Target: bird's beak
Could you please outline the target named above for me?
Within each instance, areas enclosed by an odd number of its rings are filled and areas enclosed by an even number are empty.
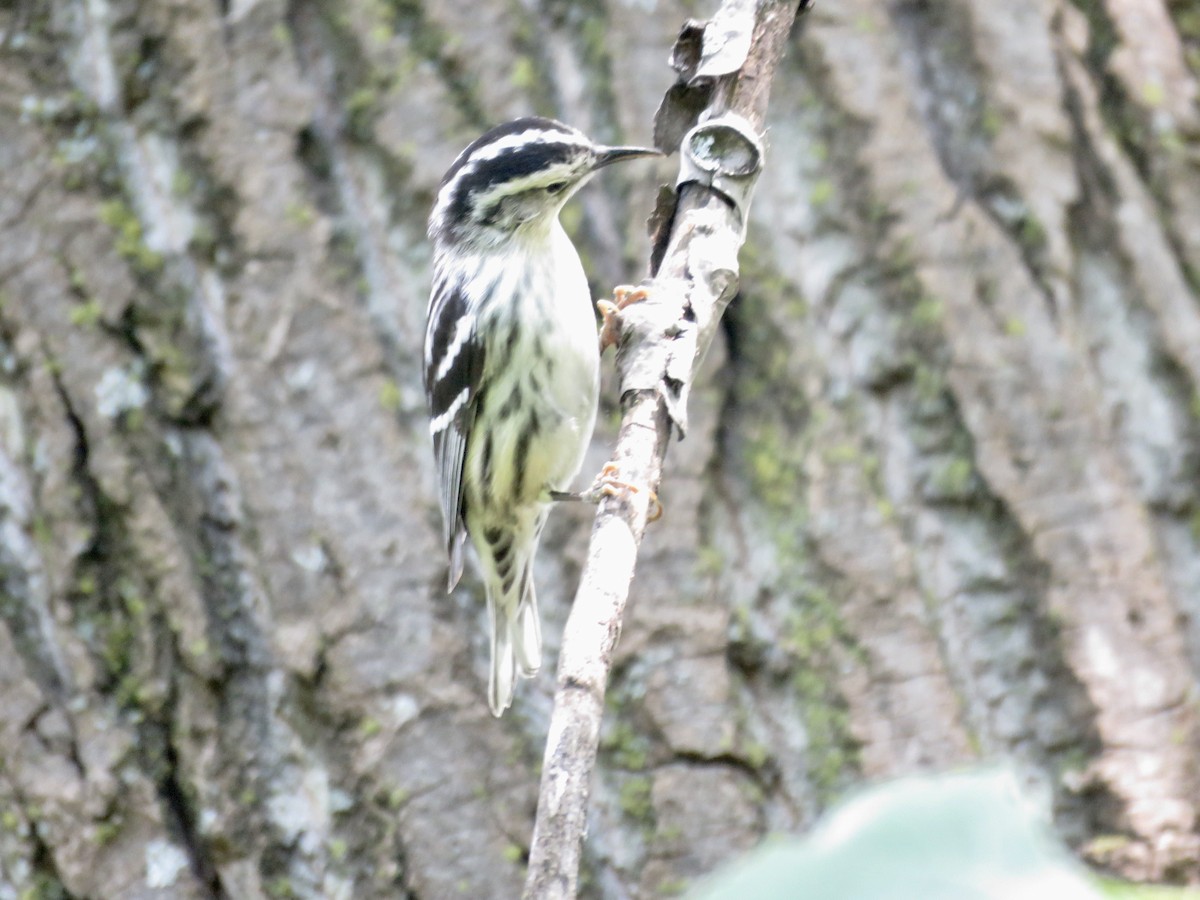
[[[656,149],[636,147],[608,147],[600,150],[592,169],[599,169],[618,162],[630,159],[655,156],[665,156],[662,152]]]

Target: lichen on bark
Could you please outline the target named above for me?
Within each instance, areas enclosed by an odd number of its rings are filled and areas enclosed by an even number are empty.
[[[446,599],[418,367],[429,263],[422,218],[449,160],[486,124],[536,110],[585,127],[608,141],[643,142],[671,74],[662,62],[692,4],[563,4],[86,0],[0,9],[0,767],[0,887],[35,897],[515,897],[520,888],[552,677],[532,681],[502,723],[486,714],[479,582]],[[1052,797],[1060,829],[1080,852],[1133,877],[1195,880],[1200,461],[1200,180],[1197,176],[1197,22],[1187,3],[1048,0],[887,4],[850,0],[818,6],[792,37],[768,124],[768,165],[756,193],[741,290],[692,398],[689,436],[669,454],[664,522],[650,530],[616,662],[616,702],[603,738],[582,897],[650,896],[681,887],[771,831],[804,829],[834,797],[860,780],[995,757],[1011,759]],[[655,178],[589,186],[573,227],[599,296],[638,274],[639,227]],[[552,654],[578,573],[586,515],[556,510],[536,575]],[[587,465],[605,460],[614,428],[605,416]]]

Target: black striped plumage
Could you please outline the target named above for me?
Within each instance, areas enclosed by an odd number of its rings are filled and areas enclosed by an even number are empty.
[[[425,388],[432,422],[448,414],[454,401],[465,393],[466,399],[443,428],[431,429],[435,458],[441,478],[441,495],[445,521],[444,537],[450,562],[448,589],[452,590],[461,576],[463,565],[463,546],[467,535],[462,513],[462,471],[466,453],[466,441],[471,432],[477,404],[476,397],[485,362],[485,344],[473,334],[464,338],[464,345],[450,358],[447,353],[459,327],[467,321],[468,311],[466,296],[461,289],[449,286],[442,292],[435,292],[431,299],[426,344]]]
[[[425,383],[450,565],[449,586],[452,590],[463,569],[463,546],[470,537],[482,565],[490,615],[493,653],[488,702],[497,716],[511,703],[516,674],[533,675],[540,664],[540,630],[532,581],[532,563],[552,492],[566,489],[577,472],[594,423],[598,377],[598,352],[591,299],[577,254],[558,222],[558,211],[594,170],[617,160],[655,152],[631,148],[599,148],[578,131],[552,120],[532,117],[500,125],[469,145],[446,172],[428,226],[434,246],[434,283],[429,305],[425,346]]]
[[[548,119],[527,118],[513,121],[490,131],[465,150],[443,180],[443,186],[458,174],[473,151],[508,136],[527,133],[534,128],[549,134],[562,134],[564,141],[555,143],[532,143],[514,148],[492,160],[485,166],[474,167],[466,176],[457,181],[448,215],[448,222],[471,222],[472,199],[499,185],[543,171],[554,165],[567,164],[580,154],[581,147],[572,130]]]

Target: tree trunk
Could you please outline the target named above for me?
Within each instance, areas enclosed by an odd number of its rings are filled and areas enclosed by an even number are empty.
[[[429,262],[423,222],[442,170],[485,125],[536,109],[610,141],[648,141],[654,109],[672,77],[663,60],[693,4],[322,2],[315,0],[20,0],[0,10],[0,898],[513,897],[520,893],[558,645],[592,512],[570,504],[553,512],[537,570],[548,663],[500,722],[487,713],[482,587],[470,573],[454,597],[444,597],[445,571],[419,370]],[[1083,853],[1136,878],[1196,878],[1200,792],[1200,111],[1200,18],[1182,0],[839,1],[805,16],[773,87],[767,166],[756,192],[741,289],[692,398],[689,436],[667,453],[663,519],[647,533],[616,662],[593,795],[582,894],[592,898],[649,897],[676,890],[775,830],[803,830],[838,793],[865,779],[1002,757],[1053,798],[1060,831]],[[631,169],[607,174],[566,211],[598,295],[640,276],[655,177]],[[607,395],[587,475],[608,458],[617,403]]]

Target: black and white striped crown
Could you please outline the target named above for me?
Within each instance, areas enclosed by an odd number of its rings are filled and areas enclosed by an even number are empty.
[[[443,178],[435,205],[430,217],[428,233],[431,239],[452,240],[458,227],[470,220],[476,198],[487,195],[497,187],[564,164],[570,164],[593,153],[594,145],[583,133],[562,123],[544,117],[525,117],[508,122],[491,129],[465,148],[448,170]]]

